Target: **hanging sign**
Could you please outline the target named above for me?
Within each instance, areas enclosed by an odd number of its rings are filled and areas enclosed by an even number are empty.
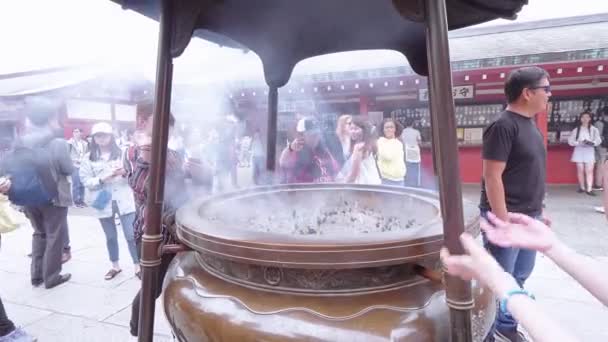
[[[464,86],[454,86],[452,95],[455,100],[462,99],[470,99],[474,98],[474,85],[466,85]],[[428,101],[429,94],[428,93],[428,89],[419,89],[418,100],[424,102]]]

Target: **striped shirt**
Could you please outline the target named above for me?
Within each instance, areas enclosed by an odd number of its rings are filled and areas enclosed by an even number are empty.
[[[149,193],[149,187],[150,163],[141,158],[140,147],[132,146],[126,150],[124,166],[127,174],[129,185],[133,191],[136,209],[133,227],[136,241],[140,241],[145,229],[146,210],[147,200]],[[163,217],[173,213],[186,201],[187,197],[183,190],[185,186],[184,182],[185,176],[183,169],[183,162],[179,154],[172,150],[167,150],[167,164],[165,176],[165,191],[163,211]],[[170,243],[175,240],[168,228],[163,225],[162,232],[165,243]]]

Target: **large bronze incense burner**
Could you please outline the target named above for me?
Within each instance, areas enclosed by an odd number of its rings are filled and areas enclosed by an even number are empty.
[[[402,52],[414,72],[428,77],[434,165],[439,187],[439,197],[423,192],[329,186],[263,188],[214,198],[216,202],[196,202],[181,210],[179,217],[179,233],[185,244],[196,251],[178,254],[165,285],[165,308],[176,334],[183,341],[381,341],[390,340],[471,342],[485,316],[480,316],[492,302],[487,292],[462,279],[444,275],[445,286],[418,276],[431,274],[428,268],[436,262],[438,249],[443,244],[454,254],[464,253],[458,236],[474,226],[475,210],[462,202],[448,36],[448,31],[500,18],[513,19],[528,0],[318,0],[296,1],[274,0],[112,0],[160,22],[149,193],[141,262],[142,272],[140,341],[152,342],[155,304],[161,261],[160,251],[181,251],[182,246],[162,246],[161,227],[173,73],[173,59],[181,55],[194,35],[225,46],[253,51],[261,58],[268,90],[268,115],[266,147],[266,167],[271,173],[276,169],[278,101],[279,89],[286,85],[296,64],[307,58],[330,53],[358,50],[389,49]],[[308,216],[296,212],[293,218],[304,217],[298,227],[247,219],[247,206],[238,206],[232,211],[218,203],[234,201],[254,205],[258,197],[273,202],[273,197],[296,204],[300,213],[306,202],[317,208],[306,196],[324,192],[349,193],[354,199],[386,216],[382,222],[372,213],[343,218],[327,213]],[[392,201],[405,201],[421,211],[413,216],[392,211]],[[265,215],[290,215],[292,209],[281,205],[264,210]],[[354,230],[337,222],[341,219],[352,220]],[[389,222],[387,215],[398,220]],[[326,225],[334,219],[334,227]]]
[[[196,201],[181,209],[177,217],[179,239],[195,251],[179,254],[170,268],[165,282],[164,297],[165,313],[181,341],[449,341],[449,316],[445,301],[445,293],[438,268],[438,253],[443,243],[441,218],[436,194],[429,192],[405,188],[335,184],[287,185],[257,188]],[[474,287],[473,337],[480,341],[488,330],[494,316],[495,306],[491,293],[484,288]],[[476,208],[465,205],[466,227],[474,234],[478,233]]]

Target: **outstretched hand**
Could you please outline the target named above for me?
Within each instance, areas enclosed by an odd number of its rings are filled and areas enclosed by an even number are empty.
[[[508,222],[503,221],[491,213],[488,213],[488,221],[482,220],[481,224],[481,228],[486,234],[487,239],[494,244],[503,247],[512,247],[529,249],[544,252],[548,251],[555,243],[557,238],[552,230],[544,223],[523,214],[511,213],[508,214]]]
[[[468,280],[475,279],[491,288],[494,293],[501,296],[511,289],[517,286],[515,280],[507,273],[502,268],[490,254],[478,243],[474,239],[469,233],[463,233],[460,237],[461,242],[465,251],[468,254],[460,255],[451,255],[447,249],[443,248],[440,253],[441,259],[447,273],[451,275],[459,277],[464,280]]]

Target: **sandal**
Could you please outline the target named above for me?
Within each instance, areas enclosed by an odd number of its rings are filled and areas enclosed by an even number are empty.
[[[117,276],[118,274],[122,272],[122,270],[120,269],[110,269],[112,270],[108,271],[104,277],[105,280],[111,280]]]

